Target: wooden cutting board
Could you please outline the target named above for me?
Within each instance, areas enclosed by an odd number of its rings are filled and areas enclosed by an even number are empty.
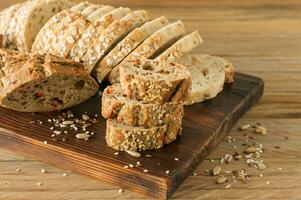
[[[185,179],[219,143],[227,134],[237,120],[253,105],[257,102],[262,95],[264,86],[262,79],[251,76],[237,73],[233,84],[226,85],[223,91],[215,99],[185,107],[185,115],[183,121],[183,132],[179,139],[171,144],[161,149],[157,150],[142,152],[142,156],[138,158],[129,155],[121,151],[118,156],[114,154],[116,151],[108,147],[105,142],[105,120],[101,116],[101,98],[99,95],[92,98],[80,106],[71,109],[76,116],[80,117],[86,111],[90,116],[98,114],[97,118],[100,122],[92,126],[89,130],[97,133],[87,141],[81,140],[75,138],[76,133],[71,131],[67,134],[62,134],[56,137],[58,141],[53,141],[51,135],[54,132],[49,128],[54,125],[49,123],[47,119],[56,118],[59,113],[21,113],[9,110],[4,108],[0,108],[0,146],[9,150],[82,174],[138,192],[155,198],[164,199],[170,196]],[[125,165],[131,164],[135,165],[139,160],[142,166],[130,168],[124,168]],[[146,154],[152,155],[152,157],[145,157]],[[67,137],[67,141],[62,140]],[[143,172],[146,168],[148,172]],[[165,171],[169,171],[168,175]]]

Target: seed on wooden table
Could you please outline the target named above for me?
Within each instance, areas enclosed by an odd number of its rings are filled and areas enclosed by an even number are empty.
[[[247,147],[244,151],[244,153],[248,154],[255,153],[256,152],[256,148],[252,146],[253,147]]]
[[[84,133],[78,133],[80,134],[76,134],[76,138],[79,139],[86,139],[84,140],[89,139],[90,136]]]
[[[231,186],[231,184],[229,184],[225,186],[225,189],[229,189]]]
[[[65,177],[69,175],[65,173],[63,173],[63,174],[61,175]]]
[[[70,125],[74,123],[73,121],[69,120],[67,121],[63,121],[63,124],[66,125]]]
[[[144,173],[148,173],[148,170],[146,169],[143,170]]]
[[[130,155],[134,157],[141,157],[141,154],[139,152],[128,150],[125,151]]]
[[[222,169],[220,166],[215,166],[212,170],[212,175],[215,176],[219,174],[220,174],[220,173]]]
[[[43,141],[43,142],[45,145],[49,143],[47,141]]]
[[[115,152],[114,155],[119,155],[119,152]]]
[[[123,189],[119,189],[118,192],[119,193],[123,193]]]
[[[267,128],[266,128],[262,126],[256,126],[255,131],[255,133],[263,134],[263,135],[267,134]]]
[[[82,119],[86,121],[90,119],[90,118],[87,114],[83,114],[82,117]]]
[[[146,154],[145,157],[151,158],[152,156],[153,155]]]
[[[226,177],[221,177],[217,179],[216,182],[217,184],[221,184],[227,182],[228,180],[228,178]]]
[[[46,173],[47,171],[43,168],[42,170],[41,168],[41,173]]]
[[[20,169],[16,169],[16,172],[20,172],[22,170]]]
[[[272,181],[268,181],[265,183],[269,185],[271,182]]]
[[[42,182],[38,182],[37,185],[40,186],[44,184]]]
[[[259,162],[257,162],[255,163],[258,169],[261,170],[265,169],[267,167],[263,164],[265,163]]]
[[[243,124],[245,125],[241,125],[239,128],[239,130],[245,130],[249,128],[250,128],[250,124]]]
[[[178,158],[174,158],[175,161],[179,161],[179,159]]]
[[[63,132],[61,131],[53,131],[54,134],[59,135]]]

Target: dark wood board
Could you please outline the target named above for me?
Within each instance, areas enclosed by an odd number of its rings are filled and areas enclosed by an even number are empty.
[[[96,133],[93,138],[87,141],[79,140],[75,138],[75,133],[70,132],[59,137],[58,141],[52,141],[50,128],[52,124],[47,123],[47,119],[56,117],[59,113],[40,113],[36,114],[15,112],[4,108],[0,108],[0,147],[4,148],[81,174],[126,188],[155,198],[164,199],[170,196],[185,179],[222,140],[227,134],[234,124],[249,108],[257,102],[262,95],[264,86],[263,81],[257,77],[236,73],[234,84],[227,84],[224,89],[215,99],[185,107],[185,115],[183,121],[183,133],[178,140],[167,146],[159,150],[147,151],[143,152],[140,158],[133,157],[123,152],[118,155],[113,155],[116,151],[108,147],[105,142],[105,121],[100,115],[100,95],[96,96],[81,105],[71,109],[76,115],[81,116],[82,113],[86,112],[90,115],[98,114],[100,122],[94,125],[90,130]],[[125,169],[124,166],[130,164],[134,164],[139,160],[143,165],[142,167]],[[34,123],[30,122],[41,120],[44,124]],[[148,158],[143,155],[152,154],[153,158]],[[65,136],[68,140],[64,142],[60,139]],[[142,169],[148,169],[148,173],[144,173]],[[178,157],[179,161],[174,160]],[[166,174],[167,169],[170,173]],[[43,143],[47,140],[47,144]]]

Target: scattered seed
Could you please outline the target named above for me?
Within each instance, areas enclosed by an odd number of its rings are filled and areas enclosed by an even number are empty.
[[[83,114],[82,117],[83,120],[87,121],[91,118],[86,114]]]
[[[259,177],[262,178],[263,176],[263,174],[260,174]]]
[[[264,127],[260,125],[258,125],[257,127],[256,125],[255,132],[256,133],[257,133],[265,135],[267,134],[267,128]]]
[[[119,152],[115,152],[114,155],[119,155]]]
[[[16,172],[20,172],[22,170],[20,169],[16,169]]]
[[[247,147],[244,151],[244,153],[248,154],[255,153],[256,152],[256,148],[252,146],[253,147]]]
[[[225,186],[225,189],[229,189],[231,186],[231,184],[229,184]]]
[[[179,161],[179,159],[178,158],[174,158],[175,161]]]
[[[126,152],[130,155],[134,157],[141,157],[141,154],[140,153],[135,151],[127,150]]]
[[[144,173],[148,173],[148,170],[146,169],[143,170]]]
[[[43,142],[45,145],[49,143],[47,141],[43,141]]]
[[[212,175],[215,176],[219,174],[220,174],[220,173],[222,169],[220,166],[215,166],[212,170]]]
[[[171,172],[168,170],[167,169],[165,173],[168,174]]]
[[[42,182],[38,182],[37,184],[38,186],[42,186],[44,184]]]
[[[41,173],[46,173],[47,172],[43,167],[41,170]]]
[[[126,165],[125,164],[124,168],[127,169],[130,167]]]
[[[151,158],[152,156],[153,155],[146,154],[145,157]]]
[[[267,185],[271,184],[271,181],[267,181],[266,184],[269,184]]]
[[[88,134],[82,133],[78,133],[80,134],[76,134],[76,138],[78,139],[82,139],[86,140],[89,139],[90,136]]]
[[[123,189],[119,189],[118,192],[119,194],[120,192],[120,194],[124,192]]]
[[[129,164],[129,167],[132,168],[135,166],[133,164]]]
[[[257,162],[255,163],[258,169],[261,170],[265,169],[267,167],[263,164],[265,163],[259,162]]]
[[[67,177],[69,175],[67,173],[63,173],[62,176]]]
[[[74,123],[74,121],[69,120],[61,122],[65,125],[70,125]]]
[[[239,128],[239,130],[245,130],[249,128],[250,128],[250,124],[243,124],[245,125],[241,125]]]
[[[221,177],[217,179],[216,182],[217,184],[221,184],[227,182],[228,180],[228,178],[226,177]]]

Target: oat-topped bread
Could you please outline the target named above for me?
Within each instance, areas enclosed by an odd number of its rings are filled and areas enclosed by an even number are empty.
[[[114,7],[110,6],[104,6],[99,8],[87,17],[89,21],[93,22],[94,21],[98,20],[99,19],[104,15],[114,10]]]
[[[173,62],[180,58],[191,51],[192,50],[197,47],[202,43],[202,39],[197,30],[194,32],[185,36],[179,40],[174,44],[162,53],[158,53],[158,55],[154,55],[155,60],[167,62]]]
[[[102,60],[97,66],[95,69],[95,76],[97,79],[99,83],[101,83],[109,72],[137,47],[139,45],[147,38],[155,32],[169,23],[168,19],[166,17],[162,16],[162,17],[157,18],[146,23],[140,27],[136,28],[130,33],[109,52]]]
[[[188,68],[191,73],[192,77],[192,90],[188,100],[187,100],[186,104],[189,105],[199,102],[214,98],[223,88],[225,81],[228,82],[233,81],[234,68],[230,62],[222,58],[205,54],[193,54],[191,55],[187,55],[180,59],[178,62],[182,64]]]
[[[106,141],[109,146],[117,150],[128,150],[139,151],[151,149],[157,149],[163,147],[164,144],[168,144],[176,140],[178,135],[180,135],[182,130],[181,125],[181,120],[177,120],[168,124],[160,126],[154,126],[150,128],[136,127],[125,125],[119,124],[116,120],[112,119],[108,119],[106,129]]]
[[[139,11],[134,11],[130,13],[121,19],[119,20],[117,19],[104,30],[102,31],[100,35],[92,44],[86,52],[82,59],[86,67],[86,72],[91,73],[96,65],[101,61],[104,56],[112,50],[112,48],[130,32],[135,28],[143,24],[151,19],[150,14],[143,10],[137,10]]]
[[[120,81],[123,89],[128,97],[144,102],[153,103],[175,102],[182,103],[188,99],[191,87],[191,77],[190,73],[187,68],[177,63],[168,63],[145,59],[135,59],[137,60],[128,61],[124,63],[120,68]]]
[[[182,21],[177,21],[162,28],[157,31],[148,38],[132,52],[124,59],[124,61],[128,60],[132,60],[136,58],[149,58],[154,54],[157,52],[161,52],[163,48],[164,49],[172,44],[183,35],[184,35],[185,31]],[[115,67],[109,74],[107,78],[112,84],[119,82],[120,82],[119,78],[120,74],[119,73],[119,67],[123,64],[121,63]]]
[[[98,88],[98,85],[92,77],[85,73],[82,65],[69,60],[51,56],[38,56],[33,59],[28,59],[22,68],[14,73],[11,73],[1,78],[1,80],[3,87],[1,91],[0,104],[10,109],[23,112],[38,112],[59,110],[71,107],[81,103],[95,94]]]
[[[120,19],[129,14],[130,10],[129,8],[120,7],[111,11],[110,12],[105,14],[101,17],[99,19],[95,19],[87,29],[82,35],[80,39],[77,42],[72,48],[68,56],[70,59],[80,62],[78,61],[83,61],[83,58],[87,50],[93,46],[95,41],[97,41],[100,37],[103,31],[113,22],[118,19]]]
[[[172,122],[182,118],[184,110],[183,109],[183,104],[179,104],[174,102],[170,102],[159,104],[143,103],[133,99],[128,98],[123,92],[120,84],[116,84],[107,87],[104,91],[102,97],[102,114],[105,119],[114,118],[119,123],[131,126],[135,126],[150,127],[157,126]]]

